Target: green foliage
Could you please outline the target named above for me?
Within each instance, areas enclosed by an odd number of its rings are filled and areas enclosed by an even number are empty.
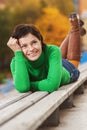
[[[10,14],[8,17],[9,11],[6,7],[5,9],[0,11],[0,54],[1,52],[0,57],[0,62],[1,60],[0,66],[4,64],[3,63],[7,54],[9,53],[10,56],[9,50],[6,45],[6,41],[10,35],[10,29],[9,18]]]

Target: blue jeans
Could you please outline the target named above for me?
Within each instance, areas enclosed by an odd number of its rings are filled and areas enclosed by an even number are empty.
[[[65,59],[62,59],[62,63],[64,68],[70,73],[70,83],[71,83],[75,81],[79,78],[80,72],[73,64]]]

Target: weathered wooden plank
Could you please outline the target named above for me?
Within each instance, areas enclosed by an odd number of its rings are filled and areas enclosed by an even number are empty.
[[[6,107],[11,104],[13,104],[13,103],[18,101],[19,100],[20,100],[25,97],[31,94],[31,92],[25,93],[20,93],[15,90],[16,91],[11,92],[14,94],[12,96],[12,93],[10,97],[10,95],[7,96],[7,100],[5,97],[5,100],[1,100],[0,103],[0,110],[4,108],[5,107]]]
[[[87,63],[81,65],[80,64],[78,68],[80,71],[81,72],[87,71]]]
[[[38,102],[31,107],[27,109],[18,115],[14,118],[13,118],[8,122],[1,126],[2,130],[16,130],[14,129],[23,130],[34,130],[40,126],[44,120],[50,116],[57,108],[61,103],[65,100],[80,86],[87,78],[87,72],[84,72],[84,74],[81,74],[79,80],[74,83],[61,87],[59,90],[54,92],[50,94],[49,95]]]
[[[52,94],[49,95],[45,98],[37,103],[28,109],[21,113],[22,113],[15,117],[15,122],[14,119],[12,119],[9,121],[9,123],[7,123],[4,125],[4,128],[3,128],[3,126],[1,127],[2,128],[2,130],[4,129],[7,129],[9,128],[15,130],[15,129],[24,130],[25,128],[26,130],[29,129],[29,130],[32,130],[36,128],[38,126],[46,119],[46,117],[48,117],[52,113],[49,113],[49,112],[53,112],[56,104],[57,102],[57,100],[59,104],[61,103],[61,100],[64,100],[61,98],[62,97],[62,95],[65,95],[66,92],[64,91],[59,92],[58,90],[57,92],[53,92]],[[54,98],[51,100],[51,98]],[[55,104],[52,106],[52,104]],[[37,121],[37,118],[38,118],[38,121]],[[58,100],[59,99],[59,101]],[[60,103],[59,102],[60,101]],[[16,119],[18,119],[16,120]],[[50,110],[50,111],[49,111]],[[20,121],[19,121],[20,120]],[[15,126],[16,125],[16,126]]]
[[[32,94],[20,100],[19,100],[13,104],[11,104],[0,111],[0,116],[1,114],[0,119],[0,126],[2,124],[16,115],[29,107],[33,104],[34,104],[39,100],[40,100],[49,93],[47,92],[36,92]]]
[[[86,70],[83,74],[82,72],[78,80],[77,81],[67,85],[65,85],[59,89],[62,89],[60,90],[66,89],[64,90],[69,91],[69,95],[73,93],[79,86],[80,88],[80,85],[84,83],[86,81],[87,77],[87,73]]]

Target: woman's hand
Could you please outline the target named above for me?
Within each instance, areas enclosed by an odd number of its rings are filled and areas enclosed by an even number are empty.
[[[20,51],[21,51],[21,48],[19,44],[18,45],[18,40],[14,38],[10,37],[9,42],[8,40],[7,45],[13,52]]]

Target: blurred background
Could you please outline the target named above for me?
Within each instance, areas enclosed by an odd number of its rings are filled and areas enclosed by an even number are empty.
[[[41,32],[44,37],[44,40],[46,44],[55,44],[59,46],[69,31],[69,29],[70,27],[68,18],[70,13],[75,12],[79,14],[81,19],[83,20],[85,24],[83,25],[86,30],[87,28],[87,0],[0,0],[0,83],[1,85],[6,83],[8,86],[12,86],[12,76],[10,72],[10,65],[11,59],[14,55],[12,51],[7,47],[7,42],[15,26],[15,25],[25,23],[30,23],[34,24],[39,28]],[[81,38],[81,40],[82,54],[86,53],[85,54],[85,56],[82,55],[82,56],[81,63],[86,62],[87,62],[87,34]]]

